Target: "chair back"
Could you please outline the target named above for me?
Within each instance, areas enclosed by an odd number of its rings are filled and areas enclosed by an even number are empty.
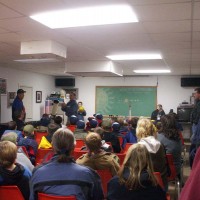
[[[76,197],[74,196],[54,196],[42,193],[38,193],[38,200],[76,200]]]
[[[154,175],[158,183],[162,189],[164,189],[164,185],[160,172],[154,172]]]
[[[17,186],[0,186],[0,199],[3,200],[24,200],[24,198],[21,192]]]
[[[122,163],[123,165],[124,159],[126,155],[125,153],[117,153],[115,154],[119,157],[120,161],[119,165],[120,164],[121,167]]]
[[[112,178],[112,175],[110,171],[111,170],[105,169],[101,170],[96,170],[100,177],[102,182],[102,186],[105,198],[106,196],[107,198],[107,185],[111,178]]]
[[[120,145],[121,148],[123,141],[123,137],[122,136],[118,136],[119,141]]]
[[[170,168],[170,176],[166,177],[168,178],[168,181],[172,181],[176,179],[177,175],[176,173],[176,169],[174,164],[173,155],[171,154],[166,154],[166,156],[169,168]]]
[[[84,154],[85,154],[89,151],[85,151],[77,150],[75,149],[73,153],[73,156],[76,161],[78,158]]]
[[[34,134],[35,139],[38,144],[40,144],[41,139],[43,136],[47,136],[48,133],[46,132],[39,132],[35,131]]]
[[[19,149],[21,147],[26,156],[29,158],[29,155],[27,150],[25,146],[17,146]]]
[[[128,151],[129,147],[133,145],[133,143],[126,143],[124,150],[124,154],[125,153]]]
[[[75,148],[81,148],[86,145],[85,144],[85,143],[83,139],[76,139],[76,144]]]
[[[42,149],[38,149],[36,156],[36,160],[35,161],[36,165],[41,164],[42,163],[44,158],[45,158],[46,155],[52,152],[52,156],[53,155],[53,151],[50,147],[50,149],[44,149],[40,148]]]

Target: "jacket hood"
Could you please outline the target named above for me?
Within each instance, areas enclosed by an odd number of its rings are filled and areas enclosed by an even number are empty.
[[[154,136],[148,136],[150,137],[142,138],[139,142],[139,143],[145,145],[147,149],[150,153],[157,153],[157,152],[159,149],[161,145],[161,143],[157,140],[156,140]]]

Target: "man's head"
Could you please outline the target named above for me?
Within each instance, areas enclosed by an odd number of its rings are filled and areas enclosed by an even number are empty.
[[[195,88],[195,100],[200,100],[200,88]]]
[[[160,104],[158,104],[157,107],[158,110],[162,110],[162,105]]]
[[[73,92],[71,92],[69,96],[70,100],[74,100],[76,98],[76,94]]]
[[[22,100],[24,97],[24,93],[25,93],[27,92],[22,89],[18,89],[17,92],[17,94],[18,98]]]
[[[94,133],[92,132],[90,133],[86,136],[85,141],[87,147],[90,151],[91,152],[98,152],[100,149],[102,144],[101,142],[101,138],[99,134],[98,133]]]

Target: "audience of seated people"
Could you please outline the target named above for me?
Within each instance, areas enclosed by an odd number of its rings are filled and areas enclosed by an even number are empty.
[[[108,200],[117,199],[121,200],[126,199],[146,199],[150,193],[153,199],[161,199],[165,198],[165,193],[157,184],[152,176],[152,170],[160,172],[166,191],[168,190],[167,175],[167,165],[165,153],[169,153],[173,155],[175,167],[178,175],[180,174],[181,162],[181,151],[182,147],[179,132],[183,129],[178,125],[175,113],[171,113],[161,117],[160,121],[156,124],[158,135],[156,133],[156,129],[152,122],[148,119],[144,118],[132,117],[128,122],[129,126],[124,122],[124,118],[120,117],[112,120],[108,119],[103,119],[103,115],[98,113],[88,119],[87,125],[85,128],[85,122],[80,120],[75,116],[70,117],[70,124],[64,129],[59,129],[62,125],[62,118],[58,116],[51,120],[47,114],[44,114],[39,122],[39,130],[48,132],[48,136],[43,136],[38,147],[33,135],[34,127],[29,124],[24,123],[22,113],[15,113],[17,117],[17,123],[13,121],[8,122],[8,129],[2,134],[0,145],[2,141],[10,141],[16,146],[25,146],[31,159],[32,164],[21,147],[17,147],[16,162],[11,168],[17,173],[22,170],[21,174],[26,173],[29,182],[32,170],[35,172],[31,181],[31,193],[30,200],[36,198],[35,191],[42,191],[46,193],[60,195],[75,195],[68,191],[64,191],[66,186],[74,189],[77,199],[86,199],[90,196],[95,199],[103,199],[103,194],[100,182],[100,178],[97,173],[89,169],[78,165],[84,165],[95,170],[100,169],[109,169],[114,177],[108,185]],[[55,148],[55,154],[50,161],[34,168],[34,161],[36,154],[38,148],[53,148],[52,145],[55,131],[57,135],[54,142]],[[85,139],[86,145],[81,149],[89,151],[76,160],[77,164],[73,163],[73,159],[71,156],[74,146],[75,139]],[[122,147],[125,147],[126,143],[138,143],[130,147],[120,170],[119,158],[110,152],[120,153],[121,150],[118,137],[119,135],[124,137]],[[52,170],[59,171],[58,177],[53,176],[53,181],[55,181],[55,189],[50,183],[51,181],[46,173],[42,175],[42,169],[47,170],[50,165],[49,173],[54,174]],[[76,168],[68,175],[76,181],[77,186],[70,183],[70,179],[63,175],[60,171],[66,171],[74,167]],[[95,187],[90,191],[84,190],[85,181],[94,183]],[[198,183],[190,176],[187,183],[187,188],[191,189],[189,183]],[[65,181],[67,186],[61,185],[56,186],[58,179]],[[194,168],[191,174],[197,176],[196,163]],[[132,171],[138,166],[145,167],[141,169],[140,173],[136,170]],[[0,185],[5,184],[1,182],[4,175],[0,173]],[[142,157],[143,152],[143,157],[142,162],[147,162],[147,164],[141,163],[137,160]],[[183,193],[188,195],[187,189],[184,188]],[[23,195],[27,200],[27,194],[22,191]],[[186,199],[182,194],[180,200]],[[0,163],[0,171],[4,167]],[[72,134],[70,130],[73,132],[73,139],[70,139]],[[41,185],[47,181],[47,185],[43,186]],[[18,185],[21,191],[21,181]],[[146,154],[146,148],[149,153],[148,157]],[[67,138],[71,141],[62,141]],[[82,174],[87,173],[87,178]],[[105,142],[111,142],[111,146]],[[192,196],[196,199],[194,192]],[[54,120],[54,124],[49,122]],[[69,144],[73,140],[73,145]],[[62,144],[66,147],[61,148]],[[24,190],[28,190],[26,186]],[[137,173],[141,174],[138,177]],[[79,181],[79,176],[82,177]],[[22,130],[24,134],[23,138]],[[58,169],[56,163],[58,163]]]
[[[29,200],[29,196],[30,192],[29,187],[29,181],[31,176],[31,172],[25,167],[16,162],[17,154],[17,146],[13,143],[9,141],[1,141],[0,144],[0,186],[3,185],[16,185],[20,190],[25,200]]]
[[[48,132],[47,136],[42,136],[42,138],[38,147],[40,150],[40,148],[47,149],[52,148],[52,143],[51,145],[53,135],[56,131],[56,130],[60,128],[59,125],[58,125],[54,123],[50,123],[47,128],[47,134]]]
[[[164,146],[166,153],[172,154],[173,156],[174,163],[176,168],[177,175],[180,175],[181,166],[182,162],[181,159],[182,145],[180,137],[179,132],[176,125],[176,121],[173,115],[168,114],[161,117],[161,127],[160,132],[157,136],[157,138],[161,143]]]
[[[76,128],[74,132],[74,135],[76,139],[84,139],[86,137],[87,133],[85,130],[85,122],[83,120],[79,120],[76,124],[77,127]]]
[[[76,200],[84,200],[88,199],[101,200],[103,199],[103,192],[99,175],[93,170],[87,167],[76,164],[71,156],[71,154],[75,146],[75,139],[73,133],[69,129],[65,129],[59,128],[53,135],[52,140],[52,144],[55,154],[49,162],[35,168],[33,175],[30,182],[30,200],[34,200],[37,199],[37,192],[42,192],[48,194],[59,196],[70,196],[68,195],[76,196]]]
[[[28,158],[26,154],[21,147],[18,147],[17,151],[17,155],[16,162],[19,163],[25,167],[27,167],[32,173],[34,166],[31,162],[29,158]],[[17,134],[14,132],[10,132],[5,134],[1,137],[1,141],[9,141],[15,144],[16,146],[17,144]]]
[[[103,136],[103,140],[105,140],[105,142],[111,142],[111,143],[113,150],[114,153],[120,153],[121,149],[118,137],[114,134],[112,133],[111,129],[112,123],[111,125],[111,120],[109,119],[104,119],[102,122],[102,127],[104,130]]]
[[[88,151],[88,153],[84,154],[79,158],[76,161],[78,164],[87,166],[95,170],[99,170],[106,169],[110,170],[110,171],[113,176],[116,175],[119,169],[119,159],[116,155],[109,152],[105,152],[105,151],[101,149],[102,144],[101,142],[101,138],[99,134],[90,132],[86,137],[85,141]]]
[[[148,151],[144,145],[140,144],[135,144],[129,148],[122,166],[119,171],[118,175],[112,178],[108,184],[108,195],[107,199],[110,200],[166,200],[166,195],[162,188],[158,184],[154,176],[153,172],[154,172],[152,163],[150,155]]]
[[[138,121],[136,130],[136,134],[138,139],[138,143],[141,144],[145,145],[150,154],[153,164],[153,167],[154,171],[162,173],[161,174],[161,175],[166,191],[168,190],[167,171],[167,164],[165,150],[162,144],[156,139],[157,137],[157,132],[156,128],[150,119],[144,118],[140,118]]]
[[[137,143],[136,131],[137,123],[139,118],[137,117],[133,117],[129,120],[128,124],[129,122],[129,128],[128,132],[124,135],[122,146],[123,150],[125,147],[127,142],[128,143]]]

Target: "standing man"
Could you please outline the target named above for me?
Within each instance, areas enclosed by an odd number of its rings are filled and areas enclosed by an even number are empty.
[[[68,117],[67,122],[68,123],[71,116],[73,115],[77,116],[78,106],[78,105],[75,99],[76,98],[76,94],[73,92],[71,92],[69,97],[70,99],[68,103],[67,104],[63,103],[62,102],[61,109],[63,111],[64,111],[66,116]]]
[[[157,109],[152,112],[151,116],[151,120],[160,121],[161,116],[165,115],[165,113],[161,104],[158,104],[157,107]]]
[[[195,105],[191,113],[191,118],[190,120],[192,124],[192,130],[191,143],[189,155],[190,167],[192,167],[193,161],[197,150],[200,145],[200,88],[196,88],[195,91]]]
[[[24,122],[26,113],[25,110],[25,108],[23,104],[23,101],[22,101],[24,97],[24,93],[27,92],[22,89],[18,89],[17,91],[17,95],[13,102],[12,107],[12,117],[13,121],[16,121],[17,120],[16,115],[16,113],[22,113],[24,115],[23,120]]]

